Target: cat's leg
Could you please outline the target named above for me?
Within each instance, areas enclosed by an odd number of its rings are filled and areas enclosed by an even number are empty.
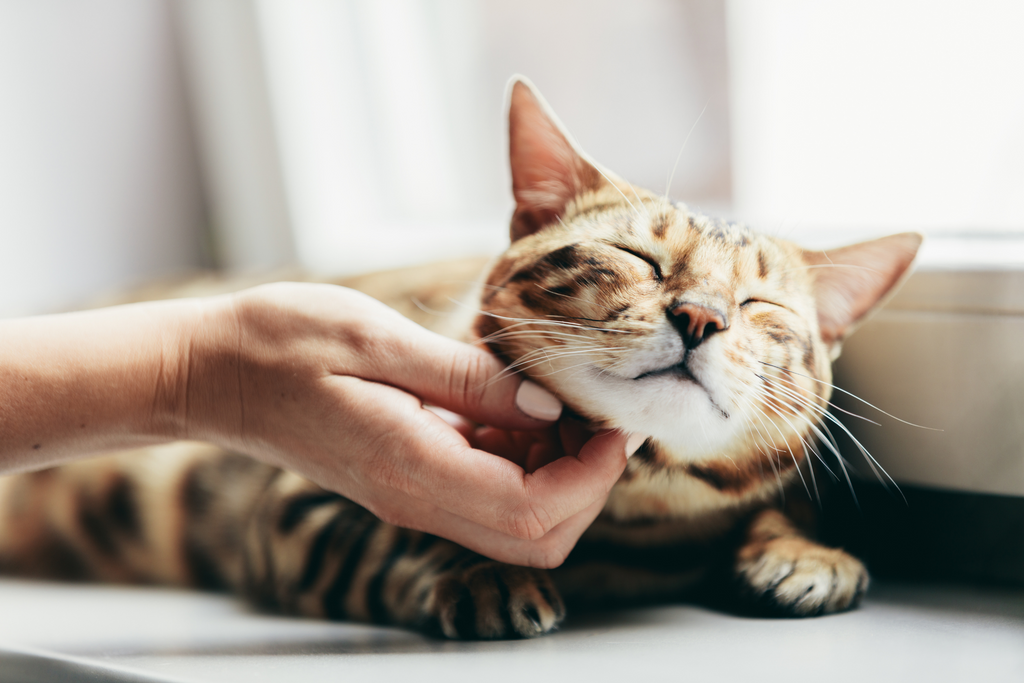
[[[495,562],[443,539],[384,523],[365,509],[344,498],[327,492],[296,476],[284,474],[273,483],[247,526],[246,580],[243,589],[263,604],[291,613],[322,618],[355,620],[412,627],[452,638],[508,638],[537,636],[554,630],[565,616],[562,602],[546,571]]]
[[[855,607],[868,586],[868,573],[861,562],[842,550],[823,546],[805,537],[783,513],[774,509],[766,509],[752,516],[736,555],[734,571],[740,584],[741,596],[751,598],[759,605],[778,615],[789,616],[813,616],[841,611]]]

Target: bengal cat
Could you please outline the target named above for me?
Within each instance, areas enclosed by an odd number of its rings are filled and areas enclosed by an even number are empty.
[[[510,156],[515,204],[509,249],[492,264],[479,289],[479,312],[464,336],[484,344],[514,368],[551,390],[591,425],[650,435],[613,489],[602,513],[561,567],[548,571],[497,563],[440,538],[386,524],[356,504],[289,473],[211,446],[187,443],[126,453],[9,478],[0,483],[0,563],[7,572],[122,582],[153,582],[233,590],[267,607],[292,614],[409,626],[452,638],[534,637],[555,630],[565,617],[565,601],[587,604],[699,596],[713,585],[786,616],[810,616],[854,607],[869,582],[863,564],[845,552],[816,544],[781,510],[781,492],[815,476],[809,460],[829,455],[824,423],[830,395],[831,366],[845,337],[905,278],[922,238],[903,234],[831,251],[805,251],[793,244],[714,219],[619,179],[579,151],[531,84],[517,79],[510,90]],[[431,277],[450,280],[453,273],[443,268]]]

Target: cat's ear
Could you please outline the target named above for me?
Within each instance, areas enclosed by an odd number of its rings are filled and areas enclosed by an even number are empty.
[[[820,330],[823,339],[829,347],[833,360],[839,355],[842,341],[864,320],[893,294],[908,275],[923,238],[921,234],[912,232],[899,234],[840,248],[823,251],[804,251],[804,260],[812,267]]]
[[[516,207],[511,226],[511,237],[513,241],[534,233],[555,220],[563,213],[567,204],[580,193],[597,188],[603,181],[602,176],[575,145],[567,132],[534,86],[525,78],[516,75],[509,84],[509,137],[511,174]]]

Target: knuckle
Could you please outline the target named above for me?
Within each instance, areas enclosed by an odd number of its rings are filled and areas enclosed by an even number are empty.
[[[509,534],[522,540],[535,541],[544,537],[553,526],[552,520],[545,510],[533,504],[524,504],[513,511],[508,518]]]
[[[386,449],[376,447],[374,456],[369,460],[368,469],[377,485],[389,492],[398,492],[408,495],[411,485],[411,477],[408,471],[397,458],[392,457]]]
[[[472,354],[463,361],[457,360],[456,371],[449,374],[449,395],[455,398],[460,398],[468,405],[479,405],[484,400],[490,374],[486,358],[476,354]]]
[[[354,353],[365,356],[377,354],[385,340],[385,336],[379,326],[366,319],[354,318],[346,323],[341,332],[344,338],[344,342]]]

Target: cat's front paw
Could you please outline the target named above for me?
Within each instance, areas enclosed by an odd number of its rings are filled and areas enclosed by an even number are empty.
[[[861,562],[842,550],[824,547],[801,537],[780,537],[742,548],[737,559],[736,571],[743,591],[761,607],[776,615],[801,617],[827,614],[845,610],[856,606],[868,586],[868,573]]]
[[[546,571],[491,562],[486,562],[440,578],[433,588],[426,608],[430,615],[428,628],[454,639],[496,639],[540,636],[556,629],[565,616],[564,604]]]

